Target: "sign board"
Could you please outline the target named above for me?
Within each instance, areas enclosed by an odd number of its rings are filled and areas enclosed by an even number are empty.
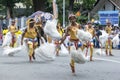
[[[106,21],[112,22],[111,23],[112,25],[117,24],[119,24],[119,11],[100,11],[98,12],[99,16],[99,20],[101,24],[102,25],[106,25]]]

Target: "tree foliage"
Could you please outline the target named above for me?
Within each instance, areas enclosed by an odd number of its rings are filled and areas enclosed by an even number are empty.
[[[26,8],[23,14],[21,15],[28,16],[33,12],[33,5],[32,0],[22,0],[19,2],[23,3],[24,6],[26,6]]]
[[[77,17],[78,22],[84,22],[88,20],[88,14],[93,8],[96,1],[97,0],[81,0],[81,2],[77,3],[74,4],[74,9],[73,9],[75,13],[77,10],[81,12],[80,13],[81,15]],[[89,17],[90,19],[90,16]]]
[[[83,0],[83,4],[82,5],[84,9],[84,10],[88,10],[89,11],[93,8],[96,1],[97,0]]]
[[[0,0],[0,4],[1,4],[6,7],[8,15],[7,13],[7,17],[9,18],[13,18],[13,8],[15,5],[15,3],[17,3],[21,1],[22,0]]]
[[[8,8],[11,16],[12,14],[13,16],[13,9],[15,5],[15,3],[21,2],[22,3],[26,6],[25,14],[29,15],[32,13],[27,13],[31,11],[32,12],[38,11],[39,10],[48,12],[53,13],[53,9],[52,2],[54,0],[0,0],[0,4],[3,6],[5,6],[7,10]],[[94,4],[96,1],[97,0],[80,0],[80,1],[79,3],[75,3],[74,4],[75,0],[65,0],[65,7],[66,21],[68,18],[68,14],[71,12],[75,13],[80,10],[80,11],[83,16],[87,16],[87,13],[93,8]],[[63,0],[56,0],[56,2],[58,6],[58,15],[59,15],[58,17],[61,22],[62,22],[63,8]],[[2,9],[1,5],[0,7]]]
[[[4,5],[2,6],[7,6],[14,7],[15,5],[15,3],[17,3],[21,1],[22,0],[0,0],[0,4]]]

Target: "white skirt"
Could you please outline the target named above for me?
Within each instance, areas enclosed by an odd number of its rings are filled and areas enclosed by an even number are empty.
[[[55,58],[55,52],[56,46],[54,44],[50,43],[43,43],[45,44],[41,44],[40,47],[36,48],[35,50],[35,54],[39,56],[41,59],[46,60],[54,60]]]

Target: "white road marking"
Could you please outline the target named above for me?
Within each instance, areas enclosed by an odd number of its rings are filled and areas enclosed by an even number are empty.
[[[120,61],[108,59],[98,58],[94,58],[92,59],[98,60],[109,61],[109,62],[120,63]]]

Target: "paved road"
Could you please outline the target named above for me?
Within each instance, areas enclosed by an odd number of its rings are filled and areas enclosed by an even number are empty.
[[[120,55],[119,50],[113,50],[114,57],[106,56],[100,56],[94,55],[94,56],[96,59],[95,60],[91,62],[87,62],[84,64],[76,64],[76,75],[74,75],[72,74],[69,66],[70,56],[64,57],[60,56],[55,59],[55,61],[51,61],[47,62],[42,60],[38,57],[36,57],[37,59],[33,63],[29,63],[27,54],[20,53],[15,55],[14,57],[3,56],[2,53],[2,48],[0,48],[0,80],[120,80]]]

